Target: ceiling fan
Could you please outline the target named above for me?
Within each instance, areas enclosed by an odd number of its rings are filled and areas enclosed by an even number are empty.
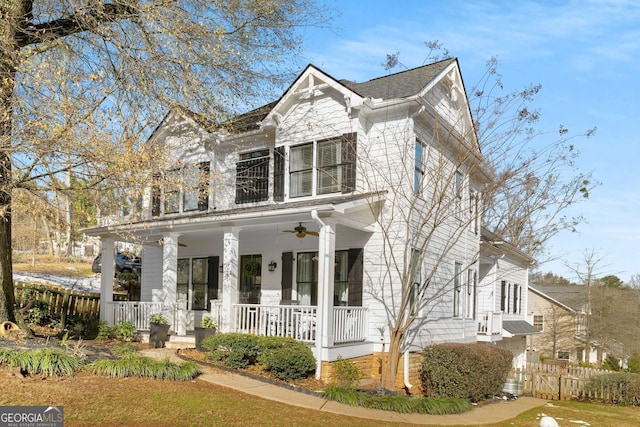
[[[283,230],[283,232],[294,233],[295,233],[296,237],[300,238],[304,238],[308,235],[319,237],[319,233],[315,231],[307,231],[306,227],[302,225],[301,221],[298,226],[297,226],[292,230]]]

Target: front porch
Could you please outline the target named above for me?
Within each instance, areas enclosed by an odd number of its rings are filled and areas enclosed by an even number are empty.
[[[228,320],[223,315],[222,303],[212,300],[210,316],[217,322],[220,332],[234,332],[265,336],[290,337],[314,346],[319,338],[318,328],[321,322],[317,306],[287,305],[232,304],[232,314]],[[181,335],[189,333],[186,318],[189,312],[175,305],[168,308],[157,302],[108,302],[105,321],[111,326],[124,322],[130,322],[140,331],[148,331],[150,314],[162,313],[167,317],[174,333]],[[332,308],[332,318],[327,323],[331,326],[326,345],[331,346],[366,342],[367,337],[368,311],[366,307],[339,306]]]

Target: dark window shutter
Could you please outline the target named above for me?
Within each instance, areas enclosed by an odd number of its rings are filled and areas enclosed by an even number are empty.
[[[207,310],[211,311],[211,300],[215,300],[219,299],[218,290],[219,292],[219,257],[213,256],[208,258],[208,276],[207,293],[208,297],[207,304]]]
[[[290,300],[292,299],[293,261],[293,252],[286,252],[282,254],[282,279],[281,283],[282,287],[282,291],[281,300]]]
[[[284,195],[285,193],[284,188],[285,178],[284,174],[285,170],[285,147],[276,147],[274,150],[274,186],[273,193],[274,201],[280,202],[284,200]]]
[[[342,141],[342,150],[343,178],[342,193],[348,193],[354,191],[356,182],[356,168],[357,146],[357,133],[344,134]]]
[[[198,211],[204,211],[208,210],[209,196],[209,190],[210,168],[210,162],[202,162],[199,166],[200,171],[199,178],[198,201]]]
[[[348,278],[348,306],[362,306],[363,282],[363,248],[357,248],[355,249],[349,249],[348,258],[349,267]]]
[[[152,217],[156,217],[160,215],[161,205],[161,189],[159,185],[160,179],[160,175],[154,173],[153,177],[152,194]]]
[[[506,311],[506,290],[507,292],[506,285],[506,281],[501,281],[501,302],[500,309],[503,313],[504,312]]]

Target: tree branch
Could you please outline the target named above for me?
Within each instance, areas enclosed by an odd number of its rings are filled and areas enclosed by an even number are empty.
[[[103,24],[113,22],[124,20],[130,20],[137,17],[137,9],[133,6],[131,1],[123,0],[105,4],[101,4],[88,10],[83,10],[77,11],[67,17],[61,18],[47,22],[36,24],[27,23],[16,36],[17,46],[22,47],[64,37],[74,34],[87,31],[91,31]]]

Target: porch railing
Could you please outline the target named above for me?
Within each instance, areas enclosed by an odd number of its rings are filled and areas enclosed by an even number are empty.
[[[341,344],[366,341],[367,333],[367,308],[363,307],[333,307],[333,326],[334,344]]]
[[[485,312],[480,315],[480,319],[478,325],[478,330],[476,334],[486,336],[501,335],[502,331],[502,312]]]
[[[149,319],[151,314],[162,313],[162,304],[151,302],[107,302],[106,320],[108,325],[112,326],[124,322],[129,322],[133,324],[137,330],[150,330],[150,324]]]
[[[267,336],[274,336],[291,337],[297,340],[312,343],[316,340],[317,306],[304,306],[288,305],[268,306],[252,304],[235,304],[234,309],[234,318],[233,327],[235,332]],[[333,327],[334,344],[341,344],[366,341],[367,309],[362,307],[334,307],[333,314],[334,318]]]
[[[313,306],[268,306],[252,304],[238,304],[234,306],[234,321],[233,323],[235,332],[267,336],[272,336],[291,337],[297,340],[308,342],[315,342],[315,336],[317,307]]]

